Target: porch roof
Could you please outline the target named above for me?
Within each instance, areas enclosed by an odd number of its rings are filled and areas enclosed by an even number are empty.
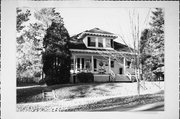
[[[114,54],[125,54],[136,55],[134,53],[126,52],[121,52],[123,51],[119,52],[114,50],[109,50],[101,49],[97,50],[99,49],[93,50],[85,49],[87,50],[83,49],[84,50],[80,49],[70,49],[71,52],[74,53],[72,52],[77,53],[85,53],[98,54],[102,53],[107,54],[111,54],[109,53]]]

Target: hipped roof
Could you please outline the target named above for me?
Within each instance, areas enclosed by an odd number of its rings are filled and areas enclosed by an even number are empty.
[[[102,36],[100,35],[104,36],[103,35],[107,37],[111,37],[115,38],[118,36],[116,36],[112,33],[102,30],[98,28],[93,28],[95,29],[87,30],[71,37],[70,46],[69,48],[72,49],[76,49],[91,50],[98,50],[95,48],[87,48],[83,41],[83,39],[85,36],[86,35],[91,33],[95,35]],[[127,46],[123,44],[119,43],[115,41],[113,41],[114,43],[114,50],[125,52],[131,52],[132,48],[130,48]]]

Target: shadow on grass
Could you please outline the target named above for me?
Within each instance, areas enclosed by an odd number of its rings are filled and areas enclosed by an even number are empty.
[[[65,87],[69,87],[73,85],[63,85],[65,84],[61,85],[47,86],[42,86],[38,85],[31,87],[27,87],[23,88],[25,87],[22,88],[18,87],[16,91],[18,92],[16,93],[17,99],[17,103],[21,103],[34,102],[39,102],[43,101],[52,100],[53,98],[44,99],[42,92],[47,90],[47,89],[51,91],[54,90],[59,89]]]
[[[79,98],[88,97],[89,93],[91,93],[91,91],[97,91],[100,95],[108,92],[109,91],[102,88],[96,88],[96,86],[104,85],[108,87],[114,88],[118,87],[113,83],[92,83],[88,84],[86,83],[84,84],[64,84],[49,86],[42,86],[38,85],[31,87],[27,87],[23,88],[19,87],[17,89],[17,103],[23,103],[34,102],[38,102],[50,100],[53,100],[53,98],[47,98],[49,99],[44,98],[42,92],[48,89],[49,91],[55,90],[57,98],[60,99],[70,99]],[[62,88],[67,88],[70,87],[72,88],[66,90],[69,91],[65,94],[62,94]]]
[[[137,96],[138,95],[134,96],[123,97],[113,98],[107,99],[99,101],[98,102],[86,105],[81,105],[81,107],[75,108],[67,111],[127,111],[131,109],[136,108],[142,105],[155,103],[158,102],[164,102],[164,91],[161,91],[161,92],[153,94],[148,94]],[[163,111],[163,106],[161,106],[162,110],[160,111]],[[159,108],[158,106],[157,108]],[[116,107],[113,107],[114,106]]]
[[[111,89],[118,87],[120,87],[115,85],[116,84],[104,83],[95,83],[90,85],[86,84],[88,85],[83,85],[75,88],[71,90],[70,89],[70,93],[74,94],[73,95],[72,97],[72,94],[70,98],[72,99],[77,98],[88,97],[92,97],[92,95],[97,95],[95,96],[100,95],[102,95],[100,96],[105,95],[110,95],[108,94],[110,91],[104,88],[104,87],[108,88],[107,87]],[[103,87],[98,87],[102,85]]]

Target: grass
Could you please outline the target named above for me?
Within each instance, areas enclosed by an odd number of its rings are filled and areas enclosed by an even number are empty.
[[[107,83],[91,83],[87,84],[67,84],[57,85],[49,86],[47,87],[46,85],[40,86],[42,85],[38,85],[26,87],[18,87],[17,90],[17,103],[21,103],[36,102],[46,101],[50,99],[44,99],[42,92],[48,88],[48,89],[55,90],[56,96],[59,99],[73,98],[82,97],[86,97],[82,95],[86,95],[90,89],[91,87],[93,90],[97,90],[99,89],[95,88],[96,86],[105,84]],[[113,84],[109,84],[113,87],[115,85]],[[98,90],[102,90],[104,89],[100,89]]]
[[[160,92],[162,93],[154,94],[149,94],[137,96],[120,97],[105,99],[97,102],[81,105],[76,106],[62,107],[61,104],[57,104],[60,103],[57,101],[49,103],[43,104],[30,104],[22,105],[24,104],[17,105],[17,111],[25,111],[30,112],[28,111],[35,112],[39,112],[43,111],[48,112],[61,112],[72,111],[70,112],[79,111],[96,111],[101,110],[108,107],[119,106],[124,110],[122,111],[126,111],[132,108],[137,107],[140,105],[149,104],[157,102],[161,102],[164,101],[164,97],[163,96],[164,92]]]
[[[162,91],[161,93],[153,94],[149,94],[137,96],[136,94],[136,96],[120,97],[116,98],[112,98],[96,102],[96,103],[85,105],[83,105],[77,108],[66,110],[64,111],[87,111],[102,110],[104,108],[116,106],[120,106],[120,107],[125,109],[128,108],[132,108],[136,107],[140,105],[149,104],[157,102],[165,101],[164,100],[163,96],[164,92]]]
[[[91,111],[98,110],[103,108],[115,106],[119,106],[127,108],[131,108],[131,107],[144,104],[148,104],[161,101],[164,101],[164,91],[158,92],[160,93],[154,93],[158,90],[160,91],[156,85],[153,85],[154,87],[148,83],[147,88],[151,87],[151,89],[156,89],[154,92],[150,90],[141,89],[141,94],[143,94],[139,96],[135,95],[137,94],[136,89],[136,83],[93,83],[89,84],[75,84],[57,85],[48,87],[44,86],[26,87],[18,87],[17,90],[17,110],[20,111]],[[44,98],[42,94],[42,91],[47,89],[54,90],[56,98]]]

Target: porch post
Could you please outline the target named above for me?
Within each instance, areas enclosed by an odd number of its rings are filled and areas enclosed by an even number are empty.
[[[92,54],[91,59],[91,61],[92,73],[94,72],[94,59]]]
[[[75,74],[76,65],[76,61],[74,60],[76,60],[76,56],[74,54],[73,59],[74,71]]]
[[[108,64],[109,68],[109,72],[110,74],[111,66],[111,59],[109,55],[109,60]]]
[[[126,64],[125,66],[126,62],[125,56],[123,59],[123,65],[124,75],[126,71]]]

